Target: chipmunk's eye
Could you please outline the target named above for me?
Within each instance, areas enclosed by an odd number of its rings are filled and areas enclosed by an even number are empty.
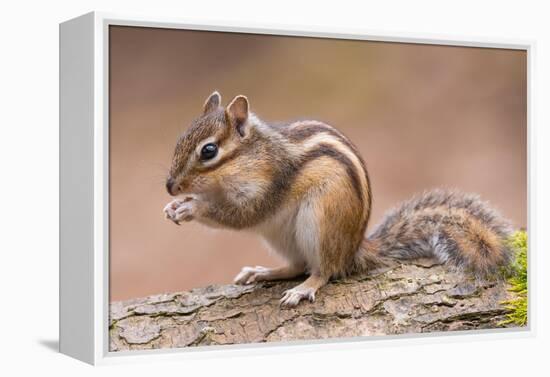
[[[213,158],[217,155],[218,151],[218,148],[216,144],[212,143],[208,143],[202,147],[201,154],[201,159],[204,160],[208,160]]]

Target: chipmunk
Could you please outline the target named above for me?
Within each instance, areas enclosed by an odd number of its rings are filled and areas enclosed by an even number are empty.
[[[318,121],[301,121],[282,126],[268,125],[251,112],[248,99],[242,95],[236,96],[226,108],[221,107],[221,95],[215,91],[206,100],[202,113],[178,140],[166,184],[168,194],[179,197],[164,207],[165,216],[176,223],[195,220],[208,226],[251,231],[261,236],[288,263],[280,268],[244,267],[234,280],[235,284],[249,284],[257,282],[292,278],[305,274],[309,275],[304,282],[284,292],[280,304],[291,308],[304,299],[313,301],[317,291],[330,280],[375,268],[388,258],[403,259],[430,257],[459,269],[471,271],[478,277],[493,273],[501,266],[509,264],[511,253],[504,240],[511,232],[510,223],[476,196],[443,190],[430,191],[403,203],[389,213],[370,235],[365,236],[372,205],[371,185],[364,160],[350,140],[335,128]]]

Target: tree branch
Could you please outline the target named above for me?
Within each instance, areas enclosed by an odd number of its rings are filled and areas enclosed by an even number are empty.
[[[319,291],[314,303],[302,302],[294,309],[279,308],[279,300],[285,290],[297,285],[298,281],[269,282],[246,286],[210,286],[185,292],[164,294],[133,300],[112,303],[110,309],[110,351],[181,347],[202,345],[247,343],[396,334],[503,327],[501,323],[509,311],[500,302],[513,298],[505,281],[475,282],[430,261],[416,261],[375,271],[368,275],[357,276],[332,282]]]

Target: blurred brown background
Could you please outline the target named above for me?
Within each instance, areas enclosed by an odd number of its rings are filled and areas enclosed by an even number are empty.
[[[237,94],[247,94],[253,111],[266,121],[288,121],[300,119],[318,119],[336,126],[354,141],[366,160],[373,186],[374,206],[371,226],[379,221],[384,211],[417,192],[434,187],[452,187],[481,194],[519,227],[526,227],[526,55],[524,51],[255,35],[128,27],[111,27],[110,36],[110,294],[113,301],[164,292],[183,290],[215,283],[229,283],[244,265],[278,265],[277,256],[269,256],[259,240],[248,234],[211,230],[194,223],[186,223],[179,227],[164,219],[162,209],[171,199],[165,191],[164,182],[177,137],[201,111],[204,100],[215,89],[220,91],[225,105]]]

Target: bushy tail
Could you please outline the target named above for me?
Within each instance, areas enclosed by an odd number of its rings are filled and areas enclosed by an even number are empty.
[[[355,258],[354,269],[363,271],[386,259],[399,259],[434,258],[457,269],[472,272],[478,277],[484,277],[496,273],[500,267],[508,265],[512,257],[512,252],[505,241],[512,231],[510,223],[476,195],[465,194],[454,191],[440,190],[432,190],[405,202],[389,212],[383,220],[365,240],[364,245]]]

